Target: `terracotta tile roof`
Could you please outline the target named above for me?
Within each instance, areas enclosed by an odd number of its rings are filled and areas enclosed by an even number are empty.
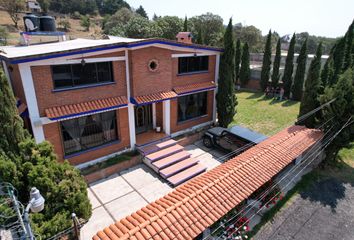
[[[140,105],[141,104],[145,104],[150,103],[157,102],[170,99],[177,97],[177,94],[173,91],[166,91],[164,92],[160,92],[147,95],[132,97],[131,100],[132,103]]]
[[[206,82],[190,84],[185,85],[176,87],[175,86],[173,90],[179,95],[185,94],[188,93],[198,92],[199,91],[213,89],[217,87],[213,81],[209,82]]]
[[[120,97],[115,97],[97,100],[75,104],[59,106],[45,109],[45,113],[48,118],[52,120],[56,120],[75,117],[76,116],[94,113],[111,109],[115,109],[127,105],[127,99],[124,95]]]
[[[300,126],[292,126],[267,139],[234,158],[176,188],[174,191],[121,220],[99,232],[92,238],[96,240],[139,239],[193,239],[203,231],[248,197],[257,189],[268,181],[320,139],[322,135],[321,131]]]

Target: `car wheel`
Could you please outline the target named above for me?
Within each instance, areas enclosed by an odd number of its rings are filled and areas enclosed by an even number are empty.
[[[213,143],[211,138],[209,137],[203,137],[203,142],[204,146],[208,148],[212,148],[213,147]]]

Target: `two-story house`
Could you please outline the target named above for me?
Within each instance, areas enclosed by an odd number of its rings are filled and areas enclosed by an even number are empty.
[[[160,39],[133,39],[114,37],[106,40],[95,40],[79,39],[67,41],[26,46],[9,46],[1,47],[0,55],[5,73],[18,100],[19,110],[37,143],[46,140],[52,143],[59,160],[67,159],[71,164],[76,165],[104,158],[122,151],[135,148],[136,144],[141,144],[165,136],[176,136],[199,127],[213,123],[216,119],[216,105],[215,98],[221,49],[193,44],[186,39],[175,41]],[[160,134],[155,129],[160,129]]]

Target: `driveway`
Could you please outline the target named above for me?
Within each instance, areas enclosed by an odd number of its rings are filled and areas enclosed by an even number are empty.
[[[81,230],[81,239],[86,240],[91,239],[93,235],[104,228],[126,216],[131,214],[148,204],[160,198],[174,189],[164,180],[160,177],[152,170],[143,164],[139,165],[111,176],[111,177],[96,182],[89,185],[88,190],[88,195],[92,205],[93,211],[90,219]],[[185,149],[192,154],[192,157],[199,159],[201,163],[205,165],[209,170],[221,164],[218,159],[225,154],[213,149],[209,149],[204,147],[201,141],[198,141],[193,144],[186,146]]]
[[[289,239],[298,240],[354,240],[354,184],[342,182],[334,178],[328,178],[312,184],[309,189],[297,195],[291,200],[289,205],[281,210],[274,218],[272,222],[267,224],[258,232],[254,238],[256,240],[285,240]]]

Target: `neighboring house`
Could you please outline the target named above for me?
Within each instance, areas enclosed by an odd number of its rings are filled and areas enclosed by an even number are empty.
[[[133,39],[112,37],[107,40],[95,40],[79,39],[61,42],[40,44],[29,46],[11,46],[1,47],[0,58],[18,102],[19,110],[37,143],[47,140],[53,144],[59,161],[66,159],[73,165],[86,164],[95,160],[101,160],[119,152],[132,149],[147,142],[168,136],[175,136],[213,123],[216,119],[216,107],[215,98],[221,49],[189,43],[160,39]],[[160,128],[162,132],[156,133],[155,128]]]
[[[35,0],[26,0],[26,11],[39,13],[40,11],[41,13],[41,8],[39,3]]]

